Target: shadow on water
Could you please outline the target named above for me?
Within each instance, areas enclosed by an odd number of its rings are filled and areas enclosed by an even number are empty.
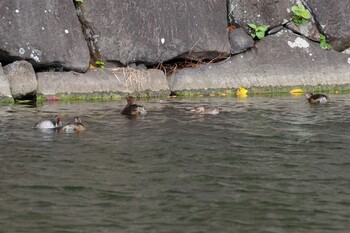
[[[37,106],[16,105],[0,107],[0,161],[2,165],[0,187],[0,225],[4,232],[220,232],[345,232],[349,230],[350,203],[350,166],[349,95],[331,95],[332,102],[328,105],[316,106],[308,104],[303,97],[251,97],[246,99],[226,98],[208,98],[152,100],[142,102],[149,113],[145,116],[131,119],[120,114],[124,102],[49,103]],[[43,132],[32,128],[38,121],[51,118],[58,113],[64,125],[74,121],[75,116],[80,116],[88,131],[78,134],[66,134],[52,130]],[[220,115],[196,115],[188,111],[196,105],[220,106]]]

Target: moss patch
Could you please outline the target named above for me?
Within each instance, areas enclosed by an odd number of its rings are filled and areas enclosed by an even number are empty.
[[[117,93],[91,93],[87,94],[66,94],[46,95],[48,96],[42,95],[38,95],[37,98],[37,102],[56,101],[66,102],[79,101],[101,101],[114,100],[118,100],[122,99],[122,95],[121,95]]]
[[[281,95],[288,94],[291,90],[296,89],[302,89],[304,93],[308,92],[321,93],[350,93],[350,84],[348,85],[331,85],[309,86],[280,86],[258,87],[254,87],[248,88],[248,96],[267,95]],[[125,98],[130,93],[85,93],[87,94],[79,93],[75,93],[71,94],[43,95],[36,95],[36,103],[42,103],[48,101],[58,101],[62,102],[83,101],[98,101],[121,100]],[[204,90],[190,90],[176,91],[175,96],[190,97],[220,96],[236,97],[236,93],[237,89],[208,89]],[[141,98],[145,99],[150,98],[161,98],[170,97],[167,91],[162,92],[146,91],[140,92],[133,93],[131,94],[137,98]],[[11,98],[2,98],[0,101],[0,105],[5,105],[15,103],[15,101]],[[174,95],[174,91],[172,94]]]
[[[302,89],[304,93],[308,92],[321,93],[345,93],[350,92],[350,84],[348,85],[331,85],[309,86],[279,86],[259,87],[255,87],[247,88],[248,92],[248,96],[261,95],[269,95],[288,94],[292,90],[297,88]],[[175,92],[176,96],[186,96],[190,97],[197,96],[229,96],[233,97],[236,96],[236,89],[208,89],[204,90],[189,90],[177,91]]]
[[[1,97],[0,100],[0,105],[4,105],[11,104],[15,102],[13,98],[7,97]]]
[[[144,91],[142,92],[136,92],[131,94],[127,93],[75,93],[67,94],[61,93],[63,94],[49,95],[38,95],[37,98],[37,102],[56,101],[64,102],[81,101],[100,101],[119,100],[124,99],[127,95],[132,95],[138,98],[145,98],[162,97],[169,96],[167,92],[163,92]]]

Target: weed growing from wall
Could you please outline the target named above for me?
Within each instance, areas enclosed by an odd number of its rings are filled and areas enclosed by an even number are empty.
[[[331,49],[332,47],[328,42],[327,44],[326,36],[322,34],[320,36],[320,47],[323,49]]]
[[[292,7],[291,9],[293,13],[293,18],[292,18],[294,23],[298,26],[303,24],[307,21],[311,19],[311,13],[302,5],[293,6]]]
[[[258,38],[260,40],[264,38],[265,36],[265,34],[268,28],[268,26],[264,25],[258,26],[255,24],[251,23],[247,25],[252,29],[252,31],[251,35],[253,39]]]

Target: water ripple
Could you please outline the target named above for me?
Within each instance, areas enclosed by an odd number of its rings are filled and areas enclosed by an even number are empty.
[[[119,114],[125,102],[74,103],[46,104],[35,107],[22,105],[0,107],[0,178],[0,202],[0,231],[9,232],[305,232],[347,232],[349,228],[350,167],[349,146],[350,137],[348,113],[350,109],[349,95],[331,95],[332,104],[323,106],[311,106],[301,97],[253,97],[242,100],[234,98],[207,98],[152,100],[141,100],[149,111],[145,117],[130,119]],[[31,127],[39,120],[51,117],[59,112],[65,124],[79,114],[88,130],[81,134],[64,134],[57,132],[40,132]],[[220,115],[193,115],[189,111],[194,105],[220,106]]]

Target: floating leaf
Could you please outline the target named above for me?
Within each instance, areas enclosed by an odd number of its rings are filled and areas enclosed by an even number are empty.
[[[240,98],[248,97],[247,96],[248,90],[242,87],[239,87],[236,92],[236,96]]]
[[[303,90],[299,88],[295,88],[297,89],[292,89],[289,93],[294,96],[299,96],[303,94]]]
[[[294,93],[303,93],[303,90],[299,88],[295,88],[297,89],[292,89],[289,93],[293,94]]]

